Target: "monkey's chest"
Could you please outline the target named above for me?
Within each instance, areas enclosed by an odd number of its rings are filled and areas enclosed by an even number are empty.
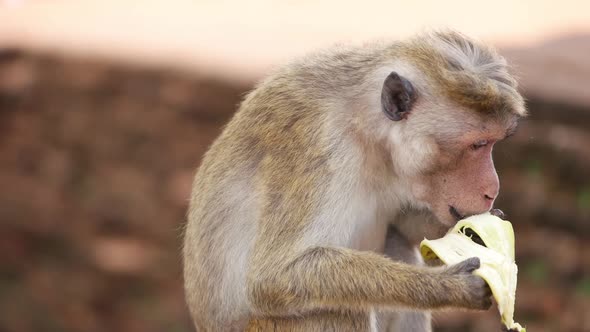
[[[388,220],[374,210],[370,211],[367,209],[358,213],[347,216],[351,219],[347,221],[354,225],[352,233],[350,235],[349,244],[350,248],[363,251],[383,252],[385,247],[387,229],[388,225]]]
[[[358,229],[351,237],[351,248],[363,251],[383,252],[385,247],[386,234],[387,230],[387,224],[384,222],[380,222],[376,220],[371,220],[364,223],[360,223],[357,225]]]
[[[304,247],[320,245],[343,247],[364,251],[384,252],[388,226],[395,215],[395,210],[380,208],[385,204],[380,204],[378,198],[371,194],[360,190],[350,195],[337,195],[344,191],[341,189],[333,193],[333,197],[340,197],[340,199],[334,200],[322,208],[304,237]],[[393,206],[392,203],[386,206]]]

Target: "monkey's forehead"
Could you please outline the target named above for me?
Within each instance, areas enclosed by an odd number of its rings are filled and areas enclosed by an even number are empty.
[[[449,99],[458,104],[481,113],[502,118],[506,116],[513,115],[520,117],[526,116],[526,110],[524,100],[515,88],[508,87],[492,79],[473,79],[470,77],[451,78],[446,90],[443,91]]]
[[[523,98],[517,90],[517,81],[510,73],[505,59],[489,46],[478,42],[456,32],[448,31],[446,32],[437,32],[419,36],[400,47],[403,56],[413,65],[422,72],[429,83],[433,93],[446,96],[453,102],[470,109],[485,113],[510,113],[525,117],[526,111]]]

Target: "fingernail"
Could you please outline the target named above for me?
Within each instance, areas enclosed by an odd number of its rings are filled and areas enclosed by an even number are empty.
[[[499,209],[493,209],[490,211],[490,215],[491,214],[498,217],[502,219],[505,219],[505,215],[503,211]]]

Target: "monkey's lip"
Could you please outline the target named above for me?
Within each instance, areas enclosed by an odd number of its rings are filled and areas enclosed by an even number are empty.
[[[465,218],[465,216],[460,214],[455,207],[451,206],[449,206],[449,211],[450,213],[456,220],[457,221],[461,220]]]

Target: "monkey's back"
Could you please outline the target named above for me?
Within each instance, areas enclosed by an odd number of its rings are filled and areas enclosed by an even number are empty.
[[[248,98],[204,157],[194,182],[186,229],[184,248],[185,284],[188,304],[197,327],[203,330],[217,330],[224,325],[228,329],[246,324],[251,313],[247,295],[246,276],[251,249],[254,245],[263,196],[256,195],[266,190],[256,190],[269,184],[261,180],[265,171],[260,165],[273,158],[299,159],[299,156],[284,155],[287,151],[294,152],[293,144],[303,144],[294,137],[288,138],[284,137],[290,130],[304,122],[307,127],[319,126],[309,113],[309,105],[299,105],[299,112],[286,113],[279,111],[285,107],[281,105],[269,108],[260,108],[260,99],[265,99],[267,87],[256,91]],[[277,103],[289,102],[293,111],[298,108],[293,101],[283,95]],[[316,133],[310,133],[303,146],[308,146]],[[290,173],[286,170],[274,170],[286,175]]]
[[[248,298],[246,282],[251,251],[255,246],[259,227],[270,227],[275,234],[273,241],[292,241],[288,238],[281,239],[283,224],[291,227],[293,232],[302,232],[306,222],[289,223],[292,214],[311,223],[311,213],[323,203],[318,197],[325,196],[320,192],[326,189],[332,176],[328,167],[329,159],[337,159],[340,164],[347,159],[339,148],[344,135],[327,127],[333,124],[335,112],[343,111],[336,106],[342,93],[358,93],[354,86],[367,72],[368,64],[375,61],[368,52],[361,49],[346,50],[310,56],[312,61],[301,61],[288,66],[265,81],[247,97],[236,114],[205,155],[194,181],[185,236],[184,249],[185,285],[188,303],[197,327],[204,330],[218,330],[223,326],[244,326],[252,313]],[[283,210],[284,220],[261,220],[260,212],[268,209]],[[306,195],[305,205],[293,205],[289,195]],[[345,87],[349,92],[335,91]],[[345,75],[348,69],[355,75]]]
[[[206,154],[194,181],[185,233],[184,252],[184,270],[187,301],[193,318],[198,329],[205,331],[213,331],[223,326],[227,327],[238,324],[249,315],[247,300],[245,274],[250,248],[253,244],[256,228],[254,212],[257,198],[251,195],[253,183],[248,175],[252,173],[248,160],[238,157],[232,142],[228,142],[222,134]],[[225,158],[229,154],[234,157]]]

